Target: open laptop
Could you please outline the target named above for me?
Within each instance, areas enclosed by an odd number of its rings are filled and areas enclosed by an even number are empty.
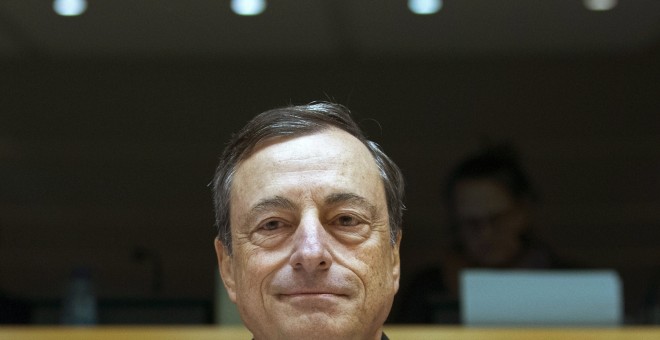
[[[532,327],[561,326],[616,326],[622,323],[623,307],[621,282],[616,272],[607,270],[572,270],[568,271],[542,270],[464,270],[461,275],[461,291],[460,298],[462,324],[469,326],[528,326]]]

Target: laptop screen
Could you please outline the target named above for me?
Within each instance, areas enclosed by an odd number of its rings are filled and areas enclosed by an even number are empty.
[[[621,282],[616,272],[607,270],[574,270],[566,271],[544,270],[474,270],[464,270],[460,277],[461,291],[460,298],[462,323],[469,326],[616,326],[622,323],[623,304]]]

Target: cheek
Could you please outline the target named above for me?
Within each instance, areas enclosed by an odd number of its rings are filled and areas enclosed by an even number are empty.
[[[462,244],[470,248],[476,247],[481,241],[481,237],[480,234],[475,233],[471,233],[462,229],[459,234]]]
[[[514,245],[518,244],[520,242],[521,228],[520,228],[516,225],[508,225],[506,231],[502,233],[502,242],[509,244]]]
[[[367,254],[360,258],[360,268],[365,285],[375,285],[380,289],[390,287],[393,283],[393,275],[392,250],[381,246],[380,246],[370,252],[363,252]],[[390,247],[389,242],[385,247]]]
[[[286,264],[286,259],[285,252],[263,252],[256,250],[246,251],[242,248],[240,257],[238,261],[234,261],[234,269],[238,277],[237,281],[243,284],[243,292],[248,295],[256,295],[263,287],[279,268]]]
[[[241,296],[248,295],[250,292],[257,288],[263,274],[261,272],[264,268],[259,263],[259,262],[249,256],[241,256],[239,261],[234,261],[234,271],[236,278],[238,291]]]
[[[365,292],[364,301],[361,314],[365,316],[377,317],[385,319],[386,315],[381,314],[389,310],[398,287],[393,273],[394,265],[392,258],[393,254],[391,249],[382,248],[372,252],[369,256],[362,258],[365,274],[361,277],[363,281]],[[372,321],[364,321],[368,323]],[[388,242],[387,247],[390,246]]]

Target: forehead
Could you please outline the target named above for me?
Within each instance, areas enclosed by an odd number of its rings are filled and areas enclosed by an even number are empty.
[[[455,196],[456,208],[459,213],[472,214],[484,214],[496,212],[507,208],[513,203],[513,199],[508,190],[499,182],[488,179],[468,179],[459,181],[456,185]]]
[[[312,134],[287,138],[274,138],[259,144],[251,154],[238,165],[232,187],[232,202],[240,201],[252,196],[263,196],[269,193],[274,194],[287,189],[312,190],[350,189],[362,195],[375,195],[384,190],[374,158],[365,145],[355,137],[342,130],[331,128]]]
[[[359,161],[364,165],[369,165],[368,168],[375,164],[373,157],[365,145],[355,137],[345,131],[335,128],[329,128],[318,132],[292,137],[274,137],[258,143],[250,154],[244,160],[240,162],[237,168],[237,172],[243,167],[253,166],[262,162],[276,161],[280,162],[287,161],[305,161],[311,158],[315,158],[338,161],[345,160]],[[346,164],[347,169],[351,164]]]

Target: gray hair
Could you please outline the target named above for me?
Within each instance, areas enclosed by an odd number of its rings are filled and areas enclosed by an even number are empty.
[[[291,106],[270,110],[259,114],[250,121],[238,133],[233,135],[223,152],[213,180],[211,184],[213,193],[217,236],[227,250],[228,255],[232,255],[232,249],[230,219],[230,203],[233,178],[239,163],[250,156],[255,147],[261,142],[271,138],[280,137],[290,137],[307,135],[335,127],[347,132],[362,142],[368,149],[372,155],[378,168],[385,191],[389,216],[390,238],[393,245],[401,231],[402,225],[404,185],[402,173],[398,167],[381,149],[378,144],[367,139],[361,130],[352,118],[349,109],[339,104],[324,102],[315,102],[307,105]]]

